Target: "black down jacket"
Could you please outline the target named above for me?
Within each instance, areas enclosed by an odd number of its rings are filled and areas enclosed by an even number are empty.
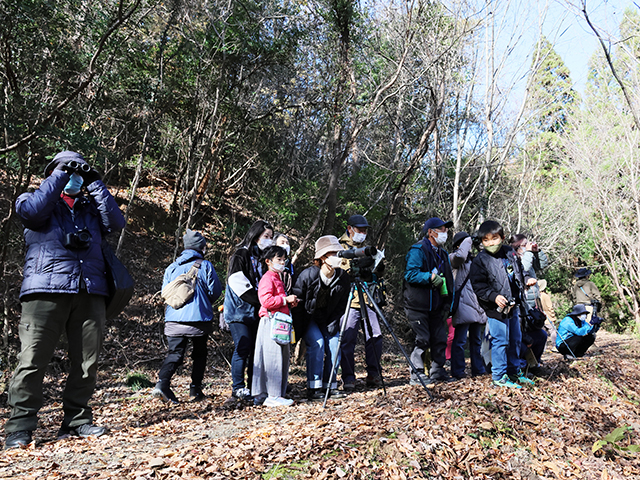
[[[341,317],[345,314],[350,288],[350,279],[348,273],[339,268],[335,268],[335,274],[328,286],[323,283],[320,276],[320,267],[312,266],[303,271],[299,276],[292,291],[299,298],[299,304],[293,312],[296,335],[299,339],[305,334],[310,322],[314,321],[320,327],[326,326],[329,334],[333,335],[339,330]]]

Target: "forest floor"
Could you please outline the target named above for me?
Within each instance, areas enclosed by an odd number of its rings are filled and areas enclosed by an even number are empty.
[[[229,360],[234,346],[230,335],[216,329],[211,337],[205,392],[209,398],[199,403],[188,403],[190,359],[174,378],[173,388],[183,403],[171,406],[149,396],[166,348],[162,330],[164,305],[158,293],[165,267],[171,262],[174,246],[166,193],[151,186],[139,189],[139,202],[132,216],[121,257],[137,281],[133,301],[117,319],[108,321],[97,387],[93,400],[95,423],[109,428],[110,433],[98,438],[56,440],[62,417],[61,397],[68,366],[63,339],[52,360],[44,382],[45,399],[34,441],[28,448],[0,451],[0,478],[41,479],[77,478],[140,479],[295,479],[299,478],[364,479],[640,479],[639,454],[631,451],[640,441],[640,339],[603,332],[585,358],[570,363],[551,351],[543,357],[545,365],[534,386],[515,391],[492,388],[489,375],[435,386],[432,402],[422,386],[410,386],[408,366],[387,333],[382,361],[387,391],[367,389],[362,385],[345,399],[329,400],[327,407],[305,401],[305,366],[293,365],[290,372],[291,395],[297,403],[285,409],[246,406],[229,411],[221,407],[230,394]],[[23,255],[18,230],[5,272],[5,308],[9,313],[10,360],[0,365],[0,442],[4,443],[3,428],[9,414],[6,391],[18,347],[19,293]],[[216,268],[222,274],[236,235],[223,229],[218,212],[212,212],[210,220],[200,220],[198,226],[211,233],[211,251],[220,253]],[[406,349],[410,347],[410,333],[400,309],[388,306],[389,320]],[[356,352],[360,378],[364,377],[362,344]],[[0,204],[6,200],[0,185]],[[232,216],[226,224],[236,225]]]
[[[28,448],[0,452],[0,478],[43,479],[69,478],[152,479],[304,478],[405,479],[421,478],[466,479],[640,479],[639,454],[628,450],[629,445],[640,444],[640,340],[600,331],[595,345],[582,360],[568,361],[557,353],[545,353],[543,372],[534,386],[515,391],[493,388],[488,375],[433,387],[433,402],[421,386],[409,386],[405,360],[393,352],[382,356],[387,391],[366,389],[363,385],[345,399],[330,400],[326,406],[305,401],[304,366],[292,366],[290,380],[295,405],[282,409],[248,406],[228,411],[221,407],[230,392],[229,368],[213,367],[205,391],[209,398],[199,403],[188,402],[188,368],[174,377],[174,390],[183,403],[170,406],[150,397],[151,387],[134,389],[126,383],[131,371],[107,364],[102,370],[93,402],[96,423],[110,428],[110,433],[99,438],[55,440],[62,414],[59,400],[64,376],[52,374],[46,378],[47,399],[34,440]],[[154,379],[156,370],[141,363],[137,373]],[[3,408],[1,429],[9,411]]]

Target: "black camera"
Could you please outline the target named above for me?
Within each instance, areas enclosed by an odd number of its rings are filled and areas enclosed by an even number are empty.
[[[63,245],[67,248],[80,250],[89,248],[92,240],[92,235],[86,227],[76,232],[71,233],[67,233],[63,241]]]
[[[346,250],[342,250],[337,252],[337,256],[342,258],[349,259],[354,259],[366,257],[374,257],[377,253],[377,249],[372,246],[365,246],[367,247],[353,248]]]
[[[82,163],[75,160],[71,160],[65,165],[74,171],[75,172],[81,172],[88,173],[91,169],[91,167],[86,163]]]
[[[482,238],[481,238],[475,234],[471,236],[473,246],[478,250],[479,250],[482,244]]]

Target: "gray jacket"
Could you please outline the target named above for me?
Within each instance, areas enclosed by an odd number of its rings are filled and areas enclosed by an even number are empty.
[[[468,278],[471,266],[472,260],[470,253],[472,246],[472,241],[471,237],[467,237],[461,243],[457,250],[449,254],[451,264],[455,280],[455,291],[460,293],[460,298],[458,308],[451,319],[454,326],[474,323],[485,324],[487,321],[487,316],[484,310],[480,306],[476,295],[473,289],[471,282]],[[461,287],[464,282],[464,288]]]

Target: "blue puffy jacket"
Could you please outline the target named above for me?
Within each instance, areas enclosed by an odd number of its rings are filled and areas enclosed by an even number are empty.
[[[222,287],[216,272],[209,261],[203,260],[200,266],[193,298],[181,308],[176,310],[167,305],[165,311],[165,322],[185,322],[212,321],[213,317],[212,303],[221,295]],[[181,274],[189,272],[196,260],[203,258],[203,254],[195,250],[187,249],[182,252],[175,262],[168,266],[165,272],[163,280],[163,288]]]
[[[115,200],[111,195],[102,181],[96,180],[87,187],[88,195],[78,195],[72,210],[60,196],[70,176],[62,170],[54,170],[34,192],[23,193],[16,201],[16,211],[24,226],[24,236],[26,244],[26,254],[20,298],[32,293],[78,293],[81,287],[86,287],[87,293],[108,296],[108,291],[104,261],[101,245],[104,234],[124,228],[125,220]],[[75,233],[86,227],[91,235],[89,247],[85,249],[72,249],[64,247],[64,240],[67,233]]]

